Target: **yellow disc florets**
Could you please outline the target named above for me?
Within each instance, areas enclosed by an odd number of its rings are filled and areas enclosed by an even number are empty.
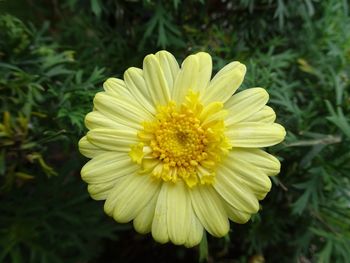
[[[204,108],[199,102],[196,95],[193,93],[186,97],[187,101],[178,108],[175,102],[171,102],[167,105],[158,107],[158,111],[155,120],[143,123],[144,129],[137,134],[143,143],[132,147],[130,154],[131,158],[142,165],[146,171],[151,170],[152,175],[163,180],[176,182],[180,177],[191,187],[195,185],[199,182],[203,184],[213,182],[215,175],[215,167],[218,161],[220,161],[222,154],[227,151],[230,147],[224,135],[224,124],[222,116],[226,113],[222,109],[222,105],[215,104],[211,104]]]
[[[174,105],[169,105],[167,110],[168,112],[167,116],[162,116],[155,125],[154,138],[151,140],[150,145],[153,151],[152,155],[169,164],[170,167],[180,167],[197,166],[199,162],[206,159],[208,155],[206,145],[208,142],[207,136],[208,130],[200,126],[200,121],[196,117],[192,111],[184,107],[180,112],[177,112]]]

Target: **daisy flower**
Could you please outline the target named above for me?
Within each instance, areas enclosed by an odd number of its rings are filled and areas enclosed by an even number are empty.
[[[173,55],[165,50],[145,57],[142,69],[131,67],[124,72],[124,80],[110,77],[104,84],[104,91],[96,94],[94,101],[94,110],[86,115],[85,123],[89,130],[79,143],[80,153],[91,159],[81,170],[82,179],[88,184],[88,190],[92,198],[98,200],[105,200],[104,211],[118,222],[123,223],[132,221],[136,231],[143,234],[151,232],[154,239],[161,243],[171,242],[177,245],[194,246],[200,243],[204,230],[216,237],[222,237],[229,232],[229,219],[237,223],[246,223],[259,209],[259,200],[263,199],[271,188],[270,176],[278,174],[280,170],[280,162],[273,156],[258,148],[271,146],[281,142],[285,136],[285,130],[281,125],[274,123],[276,117],[273,109],[266,105],[269,95],[263,88],[251,88],[235,94],[244,79],[246,67],[238,62],[231,62],[223,68],[212,78],[212,60],[209,54],[202,52],[188,56],[180,67]]]

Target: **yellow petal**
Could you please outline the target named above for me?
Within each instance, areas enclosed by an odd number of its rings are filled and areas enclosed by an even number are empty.
[[[189,55],[183,62],[181,66],[181,69],[176,78],[174,86],[172,93],[172,98],[175,102],[180,103],[184,102],[185,97],[188,93],[189,90],[193,90],[197,89],[198,83],[199,70],[199,66],[198,57],[194,55]]]
[[[144,78],[148,88],[154,106],[162,105],[166,105],[170,100],[170,93],[169,89],[168,84],[162,71],[159,61],[155,55],[151,54],[151,55],[146,56],[143,62],[143,68]]]
[[[189,233],[186,241],[184,245],[189,248],[198,245],[201,241],[203,236],[203,232],[204,230],[202,225],[195,214],[192,208],[191,207],[190,212]]]
[[[131,146],[138,143],[137,135],[136,132],[128,130],[121,130],[113,129],[101,128],[99,129],[95,129],[91,130],[87,133],[87,137],[90,142],[95,145],[101,148],[109,151],[124,152],[128,152],[131,150]]]
[[[152,227],[153,217],[154,219],[155,208],[157,203],[158,195],[160,193],[156,193],[149,202],[140,212],[136,217],[133,222],[133,224],[135,228],[135,230],[141,234],[145,234],[150,232]]]
[[[187,190],[185,185],[183,181],[181,179],[175,183],[164,183],[164,187],[166,187],[167,193],[167,221],[169,237],[173,244],[180,245],[184,244],[187,238],[189,233],[190,213],[191,205]]]
[[[240,147],[255,148],[266,147],[274,145],[279,143],[284,140],[286,133],[285,129],[280,125],[275,123],[271,124],[261,123],[248,122],[246,123],[240,123],[230,126],[230,129],[225,133],[234,147]]]
[[[142,161],[145,155],[144,150],[144,143],[140,143],[133,145],[130,148],[132,149],[129,151],[129,155],[131,159],[135,162],[140,165],[142,164]]]
[[[136,131],[136,130],[128,126],[119,123],[105,116],[99,112],[97,111],[93,111],[89,113],[88,113],[85,118],[85,123],[86,127],[90,130],[98,128],[103,128],[122,129],[132,130]]]
[[[132,67],[132,68],[127,69],[124,74],[124,79],[128,89],[129,89],[130,93],[132,94],[142,107],[143,107],[148,111],[153,114],[155,113],[155,108],[153,104],[151,102],[151,97],[143,75],[143,71],[140,69]]]
[[[227,212],[228,216],[233,222],[241,224],[246,224],[244,223],[248,222],[251,217],[251,214],[249,213],[243,212],[236,209],[227,203],[225,204],[225,208]]]
[[[257,199],[254,195],[252,191],[237,180],[236,176],[233,171],[223,165],[217,170],[216,180],[213,186],[223,199],[232,206],[237,209],[249,213],[256,213],[259,209],[259,204]]]
[[[206,230],[212,235],[217,237],[221,237],[227,234],[229,230],[229,224],[226,212],[222,202],[215,191],[211,186],[204,186],[196,186],[189,190],[191,198],[192,205],[197,216],[200,221]]]
[[[242,165],[247,167],[247,165],[256,167],[258,169],[263,171],[266,175],[271,176],[277,175],[280,171],[281,164],[277,158],[270,154],[264,151],[259,149],[241,148],[233,148],[230,152],[227,158],[227,161],[233,163],[237,160],[243,161],[246,163]]]
[[[86,182],[90,184],[109,183],[113,184],[113,181],[119,178],[132,173],[139,169],[137,165],[133,163],[128,155],[124,153],[106,152],[99,155],[88,162],[84,166],[81,171],[82,179]]]
[[[158,158],[149,158],[149,156],[148,156],[142,160],[141,168],[142,168],[140,172],[143,173],[149,173],[153,171],[155,167],[156,167],[162,163]]]
[[[102,184],[98,184],[88,185],[88,188],[87,188],[90,195],[94,200],[105,200],[113,187],[114,187],[114,185],[109,183],[100,183]],[[117,181],[118,180],[114,181],[117,182]]]
[[[90,194],[93,199],[99,200],[106,199],[111,188],[113,188],[117,181],[121,178],[125,176],[136,172],[140,168],[134,164],[126,154],[117,153],[113,152],[106,152],[108,153],[103,153],[94,158],[84,165],[81,171],[81,175],[83,180],[89,184],[88,189]]]
[[[174,56],[170,53],[164,50],[160,51],[155,54],[160,64],[162,71],[167,82],[170,93],[171,94],[174,84],[177,75],[180,69],[178,64]]]
[[[152,235],[154,239],[158,242],[163,244],[169,241],[168,227],[167,222],[167,215],[168,205],[167,196],[168,198],[167,191],[167,185],[163,182],[157,201],[156,207],[152,224]]]
[[[243,81],[246,70],[246,66],[236,61],[227,65],[216,74],[205,91],[201,95],[201,99],[204,104],[208,104],[215,101],[226,102],[233,94],[239,87]]]
[[[198,81],[197,86],[192,89],[195,91],[204,91],[207,87],[210,81],[212,72],[212,61],[211,57],[208,53],[202,52],[200,52],[195,54],[198,60],[198,64],[199,66],[198,70],[199,72],[198,77]]]
[[[203,108],[203,110],[200,115],[199,118],[201,121],[201,123],[204,123],[209,118],[221,111],[223,107],[223,103],[221,102],[213,102]]]
[[[128,222],[134,219],[148,203],[149,203],[153,196],[159,192],[160,180],[153,180],[150,176],[146,176],[133,173],[129,175],[124,177],[122,181],[118,182],[111,191],[106,200],[104,207],[105,212],[113,217],[117,222],[124,223]]]
[[[151,119],[152,117],[149,112],[147,112],[138,106],[132,98],[127,99],[123,97],[119,98],[113,97],[103,92],[99,92],[101,93],[97,93],[94,99],[94,105],[97,110],[110,119],[124,125],[129,126],[138,130],[142,129],[141,122],[142,122],[148,119]]]
[[[269,97],[268,93],[264,89],[260,88],[251,88],[238,93],[234,95],[225,103],[225,107],[229,112],[228,116],[225,121],[226,126],[231,126],[229,125],[235,124],[247,118],[262,109],[267,102]]]
[[[242,187],[242,191],[249,192],[246,197],[250,196],[250,191],[260,200],[264,198],[271,188],[271,181],[264,171],[255,166],[240,159],[234,158],[227,158],[222,164],[222,168],[218,168],[223,170],[217,173],[223,173],[226,178],[232,182],[232,184],[238,185]],[[250,212],[250,210],[245,210],[235,206],[238,210]],[[244,192],[242,192],[243,199]],[[221,176],[218,177],[221,178]]]
[[[105,151],[98,147],[92,144],[87,140],[86,136],[85,136],[81,138],[78,144],[80,153],[86,157],[91,158],[95,157],[100,154],[105,152]]]
[[[259,111],[254,113],[254,114],[243,120],[245,122],[257,122],[270,123],[268,124],[274,123],[276,119],[276,115],[274,111],[271,107],[267,106],[265,106]]]
[[[117,99],[126,101],[134,106],[138,108],[142,108],[144,110],[148,113],[154,112],[154,107],[148,107],[150,103],[150,97],[149,92],[147,87],[144,89],[145,82],[143,78],[143,72],[141,69],[133,67],[127,70],[131,69],[132,72],[136,72],[138,73],[134,80],[135,87],[130,87],[130,77],[126,79],[129,81],[129,87],[125,80],[121,80],[116,78],[110,78],[105,81],[103,85],[106,94]],[[145,100],[140,100],[139,94],[133,88],[140,89],[144,95],[148,94],[147,100],[145,105]],[[139,75],[141,75],[142,79],[139,78]],[[125,74],[124,77],[125,79]]]
[[[131,95],[126,86],[123,80],[115,78],[109,78],[104,82],[103,87],[104,89],[109,95],[118,97],[121,96],[127,97]]]

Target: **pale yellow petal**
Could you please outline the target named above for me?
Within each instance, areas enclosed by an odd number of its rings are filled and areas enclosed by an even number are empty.
[[[218,174],[224,174],[219,176],[219,179],[224,176],[226,177],[226,180],[230,180],[232,184],[238,185],[242,187],[242,192],[237,193],[242,195],[242,199],[244,196],[244,191],[249,193],[245,196],[251,196],[250,193],[254,194],[256,198],[260,200],[264,198],[271,188],[271,181],[264,171],[255,166],[240,159],[234,158],[227,158],[222,164],[218,170]],[[235,206],[238,209],[242,211],[251,212],[251,210],[245,210],[242,208]]]
[[[275,123],[271,124],[261,123],[247,122],[243,122],[245,123],[240,123],[230,126],[230,130],[226,131],[226,135],[234,147],[240,147],[255,148],[266,147],[274,145],[279,143],[284,140],[286,133],[285,129],[280,125]]]
[[[123,80],[115,78],[109,78],[104,82],[103,87],[104,89],[109,95],[118,97],[121,96],[127,97],[131,95],[131,94],[126,87],[125,83]]]
[[[147,120],[152,118],[152,115],[144,110],[144,109],[139,107],[133,98],[128,99],[123,97],[119,98],[113,97],[103,92],[99,92],[101,93],[97,93],[94,99],[94,106],[99,112],[115,122],[140,130],[142,128],[141,123]]]
[[[160,182],[159,180],[155,180],[150,176],[133,173],[123,178],[123,180],[119,182],[113,188],[108,196],[104,206],[104,209],[107,214],[112,216],[117,222],[124,223],[128,222],[134,219],[141,211],[152,199],[153,196],[159,192],[160,186],[159,188]]]
[[[210,55],[208,53],[204,52],[200,52],[195,54],[198,60],[198,66],[199,64],[198,70],[199,72],[198,77],[198,81],[197,86],[192,89],[195,91],[199,91],[201,92],[206,89],[210,81],[212,72],[212,59]]]
[[[203,108],[202,112],[200,113],[199,118],[203,125],[206,120],[208,123],[208,119],[212,119],[216,118],[212,116],[214,116],[223,109],[223,103],[221,102],[212,102]]]
[[[118,180],[123,177],[136,172],[140,168],[134,164],[126,154],[117,153],[113,152],[107,152],[99,155],[88,162],[84,166],[81,171],[81,175],[83,180],[89,184],[88,190],[92,198],[97,200],[101,200],[106,199],[110,191],[115,185]]]
[[[159,62],[165,78],[167,82],[169,90],[171,95],[173,88],[176,77],[180,69],[178,64],[174,56],[170,53],[164,50],[160,51],[155,54]]]
[[[128,152],[131,150],[131,146],[136,144],[140,141],[137,138],[137,133],[134,131],[126,130],[122,130],[102,128],[99,128],[88,131],[87,136],[88,140],[93,144],[105,150],[111,151],[122,152]]]
[[[154,216],[156,204],[157,204],[158,194],[160,193],[156,193],[149,202],[140,212],[135,218],[133,222],[133,223],[135,230],[141,234],[145,234],[150,232],[152,228],[152,224]]]
[[[170,91],[166,80],[157,57],[152,54],[147,56],[146,56],[143,62],[143,75],[149,91],[154,106],[162,105],[166,105],[170,100]]]
[[[246,70],[246,66],[236,61],[227,65],[216,74],[209,84],[205,92],[201,93],[201,100],[204,104],[208,104],[215,101],[226,102],[234,93],[239,87],[243,81],[245,74]]]
[[[106,152],[99,155],[88,162],[82,167],[81,173],[82,179],[86,182],[90,184],[109,183],[113,184],[113,181],[117,179],[126,175],[134,173],[139,167],[131,161],[130,157],[126,153]]]
[[[108,195],[113,187],[114,187],[114,185],[109,183],[103,183],[99,184],[95,184],[89,185],[87,189],[92,199],[97,200],[103,200],[107,199]],[[118,178],[117,180],[114,182],[117,182]]]
[[[259,209],[259,204],[257,199],[253,193],[251,189],[242,184],[237,178],[233,171],[223,165],[217,170],[216,178],[214,185],[213,185],[215,189],[225,201],[238,210],[243,211],[249,213],[256,213]]]
[[[141,69],[132,67],[132,68],[127,69],[124,74],[124,79],[127,86],[130,92],[139,103],[139,104],[152,114],[155,114],[156,110],[153,103],[152,102],[148,87],[147,86],[143,75],[143,71]]]
[[[189,195],[187,191],[185,183],[181,180],[175,183],[169,182],[163,183],[166,184],[162,187],[166,187],[167,191],[167,222],[168,228],[169,238],[171,242],[177,245],[181,245],[185,243],[189,233],[190,214],[191,206]]]
[[[275,122],[276,118],[276,115],[274,111],[271,107],[267,106],[265,106],[259,111],[254,113],[254,114],[243,120],[245,122],[255,122],[270,123],[270,124]]]
[[[226,127],[231,125],[235,124],[247,118],[262,109],[268,101],[269,97],[268,93],[264,89],[260,88],[252,88],[240,92],[234,95],[225,103],[225,108],[230,112],[225,120]]]
[[[199,66],[198,57],[194,55],[189,55],[183,62],[181,66],[181,69],[176,78],[174,86],[172,93],[172,98],[175,102],[180,103],[184,102],[185,96],[188,94],[189,90],[193,90],[197,89],[199,78],[198,80],[199,72]]]
[[[78,144],[80,153],[86,157],[91,158],[95,157],[100,154],[105,152],[105,150],[103,150],[100,148],[92,144],[87,140],[86,136],[85,136],[81,138]]]
[[[226,211],[228,215],[229,219],[236,223],[243,224],[244,224],[249,221],[250,217],[251,219],[251,214],[249,213],[243,212],[238,210],[233,207],[228,203],[226,203],[225,206]]]
[[[245,162],[244,166],[253,166],[260,170],[262,170],[266,175],[271,176],[277,175],[280,171],[281,166],[280,162],[277,158],[270,154],[264,151],[259,149],[241,148],[233,148],[229,153],[227,161],[233,163],[237,160],[243,161]]]
[[[227,214],[221,200],[215,191],[211,186],[202,185],[200,186],[196,186],[189,190],[191,198],[192,205],[196,215],[206,230],[212,235],[217,237],[221,237],[227,234],[229,230],[229,224]]]
[[[137,108],[144,110],[149,114],[154,112],[154,107],[148,107],[150,103],[150,95],[146,96],[148,92],[149,94],[148,88],[143,86],[146,84],[144,83],[143,72],[141,69],[133,67],[134,68],[128,68],[133,72],[138,72],[137,76],[133,79],[134,83],[138,87],[130,87],[130,80],[129,76],[127,74],[127,80],[129,81],[129,85],[128,87],[126,81],[120,79],[114,78],[110,78],[105,81],[103,85],[106,94],[119,100],[125,101]],[[139,88],[141,93],[147,97],[143,101],[141,96],[141,99],[139,93],[138,95],[138,91],[133,88]],[[138,78],[141,73],[142,78]],[[147,100],[146,105],[145,100]]]
[[[156,207],[152,224],[152,235],[154,239],[158,242],[163,244],[169,241],[168,227],[167,222],[167,216],[168,204],[167,197],[168,199],[167,189],[167,185],[163,182],[157,201]]]
[[[98,128],[102,128],[121,129],[125,129],[137,131],[135,129],[117,122],[105,116],[101,113],[97,111],[93,111],[89,113],[88,113],[85,118],[85,123],[86,127],[90,130]]]
[[[194,212],[192,208],[191,207],[190,212],[189,233],[186,241],[184,245],[189,248],[197,245],[200,243],[203,237],[203,234],[204,230],[202,225],[197,217]]]

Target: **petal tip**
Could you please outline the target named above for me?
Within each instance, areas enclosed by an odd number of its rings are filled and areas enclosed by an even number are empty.
[[[239,65],[239,70],[243,76],[246,74],[247,69],[245,65],[241,63]]]
[[[143,61],[144,66],[148,64],[156,62],[157,64],[158,62],[158,61],[157,57],[153,54],[150,54],[146,56]]]
[[[282,125],[278,124],[280,127],[281,132],[281,136],[282,140],[284,140],[286,136],[287,133],[286,130]]]

